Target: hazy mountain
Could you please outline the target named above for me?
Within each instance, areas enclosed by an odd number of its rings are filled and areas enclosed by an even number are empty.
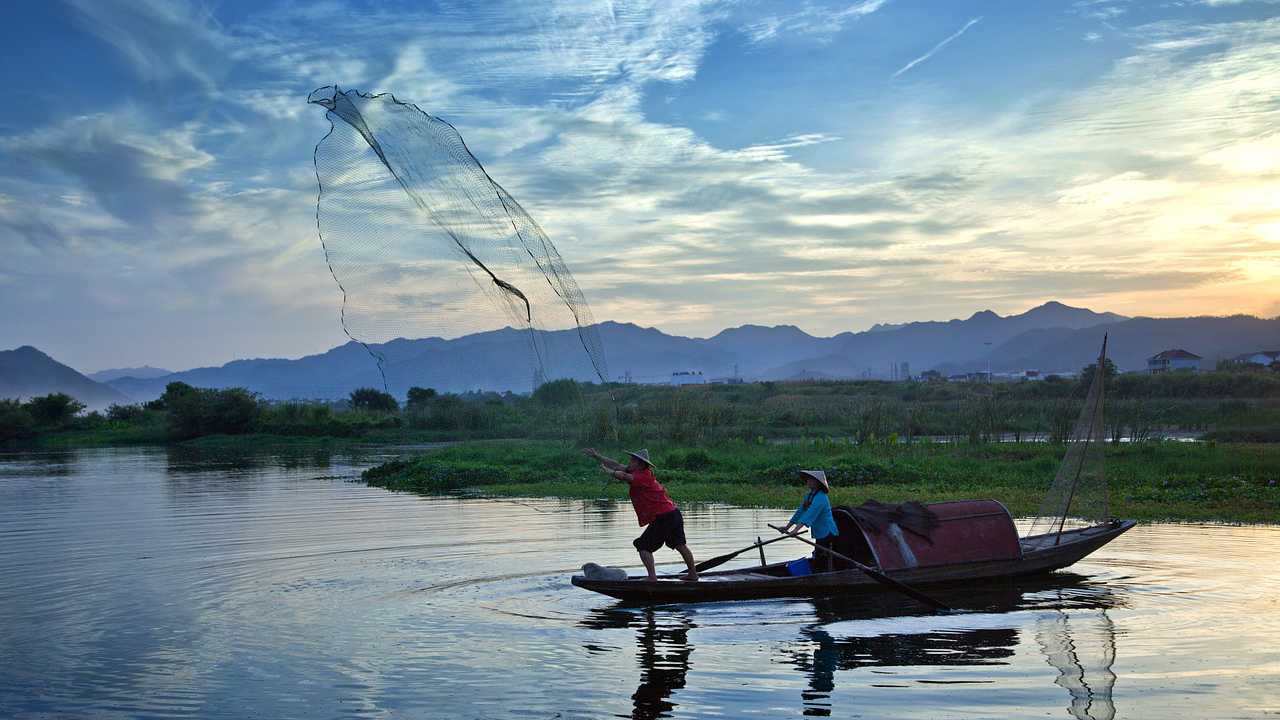
[[[1142,369],[1147,356],[1174,346],[1205,356],[1207,368],[1219,357],[1280,345],[1279,321],[1240,317],[1227,318],[1133,319],[1052,302],[1009,317],[986,311],[952,321],[908,323],[824,338],[812,336],[795,327],[750,325],[727,329],[708,339],[681,337],[627,323],[605,322],[598,326],[611,379],[664,383],[674,371],[701,371],[707,379],[731,376],[735,365],[747,379],[890,377],[890,363],[908,362],[913,373],[937,367],[948,371],[985,368],[989,359],[994,370],[1076,370],[1093,359],[1103,331],[1111,331],[1113,357],[1122,369]],[[508,328],[451,339],[401,339],[371,347],[384,357],[389,389],[400,397],[413,385],[457,392],[482,389],[529,392],[534,382],[528,332]],[[296,359],[252,359],[146,379],[120,378],[110,384],[137,401],[158,397],[167,383],[176,380],[207,387],[244,386],[271,399],[341,398],[356,388],[383,385],[377,366],[363,347],[351,342],[320,354]],[[547,376],[594,380],[594,371],[575,330],[545,334]]]
[[[1226,317],[1156,318],[1139,318],[1078,330],[1053,329],[1028,332],[1015,337],[991,353],[991,368],[996,371],[1035,368],[1046,372],[1078,370],[1095,359],[1104,333],[1109,333],[1108,354],[1121,371],[1145,370],[1147,358],[1163,350],[1181,348],[1202,357],[1202,369],[1214,369],[1218,360],[1280,345],[1280,318],[1265,319],[1242,315]],[[976,364],[966,369],[978,369]]]
[[[370,347],[383,356],[389,389],[399,396],[415,385],[455,392],[474,390],[511,390],[526,392],[532,388],[534,367],[527,331],[508,328],[447,340],[435,338],[412,340],[400,339]],[[199,368],[147,380],[126,377],[110,384],[139,402],[160,396],[167,382],[180,381],[203,387],[246,387],[271,399],[340,398],[360,387],[382,387],[382,378],[371,355],[358,343],[348,343],[326,352],[293,360],[275,359],[238,360],[219,367]],[[733,356],[708,345],[704,340],[667,335],[655,329],[607,321],[598,326],[611,378],[622,380],[629,376],[638,383],[668,380],[673,370],[696,370],[727,375],[732,372]],[[596,376],[575,329],[545,333],[547,376],[593,380]]]
[[[0,398],[26,398],[59,392],[69,394],[92,409],[104,408],[110,404],[127,402],[126,398],[118,391],[106,385],[94,381],[31,346],[23,346],[12,350],[0,351]]]
[[[838,334],[823,348],[825,352],[795,359],[765,372],[766,377],[784,379],[803,372],[819,372],[839,377],[891,377],[890,365],[907,362],[912,374],[941,365],[959,366],[985,359],[994,347],[1000,346],[1019,334],[1033,330],[1053,328],[1078,329],[1124,320],[1123,316],[1067,306],[1057,302],[1049,302],[1023,313],[1003,317],[991,311],[981,311],[964,320],[916,322],[892,326],[880,325],[867,332]]]
[[[740,376],[751,377],[762,375],[772,368],[792,361],[797,358],[826,352],[831,339],[814,337],[794,326],[784,325],[769,327],[754,325],[746,325],[727,329],[701,343],[733,358],[726,361],[738,364]],[[716,375],[732,375],[732,368],[726,373],[724,368],[714,368]]]
[[[122,378],[129,377],[141,379],[150,379],[172,374],[174,371],[144,365],[140,367],[108,369],[85,375],[96,382],[104,383]]]

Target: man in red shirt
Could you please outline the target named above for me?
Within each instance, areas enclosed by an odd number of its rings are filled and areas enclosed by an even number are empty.
[[[629,463],[625,465],[603,456],[592,448],[586,448],[583,453],[600,462],[602,470],[614,478],[628,483],[630,497],[640,525],[649,527],[633,542],[647,571],[649,580],[657,580],[653,553],[664,544],[680,553],[689,568],[683,579],[695,581],[699,578],[693,556],[686,543],[681,512],[655,477],[647,450],[628,451]]]

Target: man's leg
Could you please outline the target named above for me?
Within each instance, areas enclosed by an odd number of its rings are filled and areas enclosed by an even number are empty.
[[[654,561],[654,556],[652,552],[638,548],[638,552],[647,572],[649,580],[656,580],[656,573]]]
[[[688,572],[684,579],[692,581],[698,580],[698,573],[696,569],[696,565],[692,553],[685,543],[676,548],[677,552],[682,556],[686,563],[688,568]]]

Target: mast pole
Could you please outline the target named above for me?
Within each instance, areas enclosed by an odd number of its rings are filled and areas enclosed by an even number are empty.
[[[1091,415],[1088,433],[1085,440],[1085,449],[1081,454],[1076,473],[1065,505],[1060,516],[1059,525],[1054,545],[1059,545],[1065,523],[1065,519],[1069,512],[1088,451],[1088,447],[1092,440],[1097,426],[1100,422],[1102,412],[1103,394],[1105,386],[1105,362],[1108,334],[1104,332],[1104,339],[1101,351],[1096,365],[1093,383],[1097,386],[1098,392],[1095,410]],[[1091,387],[1090,395],[1094,395]]]

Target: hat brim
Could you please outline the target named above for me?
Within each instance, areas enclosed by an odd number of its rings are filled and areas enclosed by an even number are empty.
[[[816,481],[829,491],[830,489],[829,481],[824,478],[803,470],[798,472],[802,478],[811,479]]]
[[[638,460],[643,463],[650,468],[656,468],[656,465],[649,460],[638,454],[630,451],[626,451],[627,455]]]

